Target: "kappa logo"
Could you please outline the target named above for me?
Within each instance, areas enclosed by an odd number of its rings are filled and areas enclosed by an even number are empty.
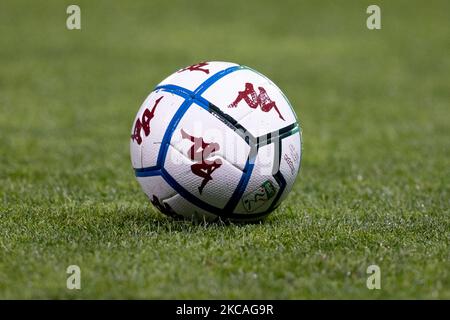
[[[220,149],[219,143],[208,143],[204,142],[202,137],[195,137],[186,133],[182,128],[181,131],[182,139],[186,139],[193,142],[192,146],[188,152],[187,155],[189,158],[197,163],[191,165],[191,169],[192,173],[204,179],[201,184],[198,188],[200,195],[207,183],[212,179],[211,174],[222,165],[222,161],[219,158],[213,161],[206,159],[211,156],[211,154]]]
[[[258,87],[259,94],[257,94],[252,83],[246,83],[244,91],[239,91],[237,97],[227,108],[236,108],[240,101],[244,100],[250,108],[256,109],[259,106],[263,112],[268,112],[274,109],[278,114],[280,119],[285,120],[281,114],[275,102],[271,100],[266,91],[263,87]]]
[[[247,194],[242,198],[242,202],[245,209],[249,212],[251,212],[259,208],[276,194],[276,188],[270,180],[266,180],[259,188]]]
[[[146,138],[150,133],[151,129],[150,126],[150,122],[153,118],[154,116],[155,110],[157,106],[163,97],[162,95],[161,97],[156,100],[151,112],[147,107],[143,113],[141,119],[137,118],[134,128],[133,133],[130,138],[134,141],[136,141],[139,146],[142,142],[141,130],[143,130]]]
[[[176,219],[180,219],[183,217],[182,216],[177,214],[170,206],[170,205],[166,203],[162,203],[157,196],[153,195],[152,199],[150,200],[153,205],[163,213],[166,214],[166,215]]]
[[[203,68],[201,67],[204,67],[208,65],[208,62],[203,62],[195,64],[182,69],[177,72],[180,73],[186,71],[201,71],[207,74],[209,74],[209,69]]]

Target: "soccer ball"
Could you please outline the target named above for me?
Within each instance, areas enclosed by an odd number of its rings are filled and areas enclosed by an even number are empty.
[[[163,213],[173,217],[209,221],[215,220],[248,221],[258,220],[266,216],[276,208],[289,193],[299,170],[301,159],[301,132],[294,110],[280,89],[268,78],[246,66],[225,62],[202,62],[179,70],[161,82],[144,101],[137,114],[132,127],[130,146],[132,164],[138,181],[153,205]]]

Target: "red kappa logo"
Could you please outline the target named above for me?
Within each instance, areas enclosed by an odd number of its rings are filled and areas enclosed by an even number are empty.
[[[161,97],[156,100],[151,112],[147,107],[143,113],[141,119],[137,118],[134,128],[132,136],[131,134],[131,139],[137,142],[139,146],[142,142],[141,132],[141,128],[144,132],[146,138],[150,133],[150,122],[153,118],[154,116],[155,110],[157,106],[163,97],[162,95]]]
[[[208,62],[202,62],[200,63],[194,64],[178,71],[178,73],[186,71],[201,71],[207,74],[209,74],[209,69],[203,68],[201,68],[208,65]]]
[[[152,199],[150,200],[153,205],[157,208],[163,213],[171,217],[178,219],[179,219],[183,216],[178,215],[170,206],[169,204],[165,202],[163,203],[160,201],[156,195],[153,195]]]
[[[285,120],[277,107],[275,102],[271,100],[266,91],[263,87],[258,87],[259,94],[257,94],[252,83],[245,83],[245,91],[239,91],[237,98],[227,108],[233,108],[237,107],[238,103],[243,100],[246,102],[249,107],[254,109],[259,106],[263,112],[268,112],[272,110],[272,107],[277,112],[279,116],[283,121]]]
[[[190,159],[197,163],[191,165],[191,171],[196,175],[204,179],[201,184],[198,188],[201,195],[204,188],[209,181],[212,180],[211,174],[218,168],[222,165],[222,161],[219,159],[212,161],[207,159],[211,154],[220,149],[219,143],[208,143],[204,142],[202,137],[195,137],[186,133],[182,128],[181,131],[182,138],[190,140],[193,144],[187,154]]]

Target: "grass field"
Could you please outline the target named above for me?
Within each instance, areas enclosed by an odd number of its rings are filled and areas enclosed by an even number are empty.
[[[382,30],[369,31],[366,27],[366,8],[373,1],[309,1],[130,1],[49,1],[41,2],[3,0],[0,4],[0,298],[309,298],[450,298],[450,212],[449,208],[450,156],[450,30],[448,1],[377,1],[382,13]],[[290,196],[264,223],[249,225],[194,225],[188,222],[174,222],[155,211],[135,180],[129,158],[129,137],[132,121],[143,99],[159,81],[180,67],[204,60],[234,61],[255,68],[273,79],[284,91],[296,109],[303,128],[303,167]],[[82,31],[66,30],[66,7],[74,2],[81,6]],[[66,289],[66,267],[73,264],[81,266],[81,290]],[[366,268],[373,263],[381,267],[381,290],[368,290]]]

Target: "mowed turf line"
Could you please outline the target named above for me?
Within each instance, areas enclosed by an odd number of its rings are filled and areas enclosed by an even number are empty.
[[[82,7],[82,31],[65,30],[67,2],[49,1],[43,3],[7,0],[0,5],[0,298],[403,298],[450,298],[449,253],[449,188],[450,50],[448,13],[450,9],[449,1],[382,2],[382,31],[369,31],[365,26],[367,1],[324,2],[272,1],[163,1],[123,3],[118,1],[76,1]],[[136,182],[130,165],[128,144],[132,121],[143,99],[161,79],[181,67],[202,60],[222,60],[243,63],[269,76],[283,89],[295,107],[303,129],[303,160],[301,173],[289,198],[262,225],[194,225],[188,222],[175,222],[154,211]],[[66,290],[66,267],[73,264],[81,266],[81,290]],[[373,263],[381,267],[381,290],[366,289],[366,268]]]

